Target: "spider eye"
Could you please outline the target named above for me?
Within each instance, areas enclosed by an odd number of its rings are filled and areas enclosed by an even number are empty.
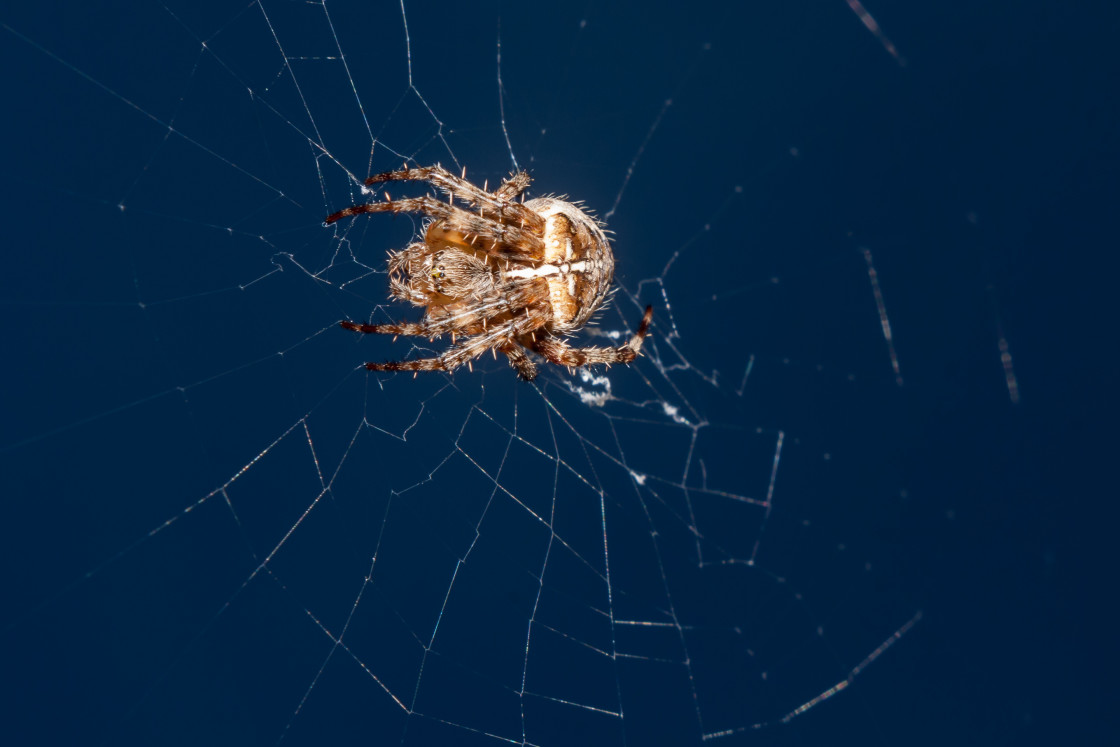
[[[442,264],[431,270],[431,277],[434,279],[443,279],[445,276],[444,266]]]

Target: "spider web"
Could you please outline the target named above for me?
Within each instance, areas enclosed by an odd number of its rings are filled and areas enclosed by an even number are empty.
[[[4,21],[11,56],[34,71],[10,81],[6,100],[32,101],[25,183],[5,198],[22,224],[26,271],[4,280],[16,377],[4,429],[5,478],[19,515],[6,529],[5,665],[25,687],[9,704],[18,729],[36,727],[43,742],[146,743],[650,744],[816,742],[838,732],[913,737],[901,714],[913,701],[904,636],[921,618],[905,572],[914,522],[898,460],[907,365],[890,332],[891,287],[844,191],[853,134],[873,126],[868,81],[906,91],[902,57],[858,3],[807,14],[804,8],[667,8],[635,29],[636,5],[581,9],[417,4],[152,2],[120,12],[67,5],[63,22],[36,6]],[[654,328],[635,365],[573,372],[548,365],[530,386],[489,355],[454,376],[369,374],[361,362],[431,355],[441,342],[357,338],[338,329],[339,319],[385,321],[417,314],[387,300],[384,256],[416,233],[417,220],[380,217],[324,228],[323,215],[365,199],[363,179],[401,164],[441,163],[493,185],[516,166],[533,171],[532,195],[567,194],[597,209],[614,232],[620,289],[585,344],[626,339],[647,303],[655,305]],[[1009,353],[1004,365],[1010,396],[1017,394]]]

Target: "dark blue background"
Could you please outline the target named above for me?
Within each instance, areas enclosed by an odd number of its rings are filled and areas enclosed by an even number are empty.
[[[33,3],[3,9],[4,366],[0,418],[3,502],[2,741],[14,744],[494,744],[491,734],[540,744],[688,744],[707,732],[773,721],[836,682],[919,609],[924,619],[840,694],[787,724],[746,731],[713,744],[1013,744],[1105,741],[1104,717],[1115,704],[1114,645],[1097,633],[1111,614],[1112,494],[1093,469],[1111,458],[1100,392],[1112,387],[1109,259],[1114,252],[1117,187],[1116,19],[1037,2],[867,4],[904,59],[893,58],[847,6],[836,2],[538,5],[408,3],[410,56],[397,3],[263,4],[189,3]],[[602,326],[629,330],[650,302],[656,318],[647,359],[609,373],[618,401],[593,410],[570,395],[567,372],[549,370],[530,386],[490,359],[452,376],[370,376],[361,361],[420,354],[405,341],[353,340],[334,326],[340,318],[398,318],[411,312],[386,302],[383,254],[409,240],[412,222],[361,219],[335,232],[321,217],[362,198],[351,181],[409,160],[461,165],[494,184],[513,166],[501,123],[495,54],[500,31],[505,118],[513,154],[535,177],[534,191],[579,197],[609,215],[623,289]],[[551,546],[525,690],[625,712],[621,720],[518,692],[529,619],[550,534],[525,508],[546,519],[574,552]],[[862,249],[871,250],[893,329],[903,384],[894,381]],[[772,516],[702,489],[764,498],[777,434],[784,438]],[[668,636],[603,624],[608,602],[616,620],[679,620]],[[1021,400],[1013,403],[1000,360],[999,339],[1008,341]],[[601,510],[606,513],[613,598],[605,597]],[[441,607],[445,612],[417,688],[419,659]],[[580,644],[667,660],[609,659]],[[758,566],[717,564],[749,557],[759,537]],[[412,708],[397,708],[371,674]],[[349,619],[344,650],[329,646]]]

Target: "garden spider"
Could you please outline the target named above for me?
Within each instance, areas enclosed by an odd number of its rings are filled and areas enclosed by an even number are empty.
[[[391,296],[427,308],[421,321],[392,324],[365,324],[342,320],[342,328],[362,333],[421,336],[433,339],[450,334],[453,345],[438,357],[366,364],[366,369],[381,371],[453,371],[487,351],[504,353],[523,380],[532,381],[539,371],[524,349],[532,350],[550,362],[573,368],[593,364],[630,363],[638,355],[652,319],[652,306],[647,307],[638,329],[626,344],[616,347],[572,347],[562,338],[584,327],[609,296],[615,261],[601,224],[576,204],[552,197],[515,202],[532,181],[526,171],[513,174],[492,192],[454,175],[438,165],[412,169],[406,164],[399,170],[375,175],[366,180],[367,186],[394,181],[427,181],[449,196],[447,204],[431,196],[392,199],[386,192],[385,201],[351,206],[326,217],[325,224],[365,213],[421,213],[429,217],[420,237],[403,250],[390,253],[388,264]],[[478,212],[469,211],[453,204],[456,198]]]

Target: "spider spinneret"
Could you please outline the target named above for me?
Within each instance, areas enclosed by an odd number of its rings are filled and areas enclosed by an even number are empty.
[[[404,168],[367,178],[366,186],[393,181],[426,181],[449,196],[447,204],[430,196],[394,199],[351,206],[326,217],[325,224],[365,213],[420,213],[430,218],[417,241],[389,256],[390,295],[426,309],[420,322],[392,324],[364,324],[342,320],[342,328],[362,333],[423,336],[432,339],[450,334],[454,344],[438,357],[366,364],[368,370],[407,371],[452,371],[487,351],[504,353],[523,380],[530,381],[537,375],[537,366],[524,351],[530,349],[552,363],[573,367],[595,364],[630,363],[637,356],[650,325],[653,306],[647,307],[637,330],[626,344],[616,347],[571,347],[561,338],[585,326],[610,295],[615,259],[601,224],[576,204],[548,196],[517,203],[532,180],[526,172],[514,173],[492,192],[480,187],[437,166]],[[454,204],[457,199],[478,211],[469,211]]]

